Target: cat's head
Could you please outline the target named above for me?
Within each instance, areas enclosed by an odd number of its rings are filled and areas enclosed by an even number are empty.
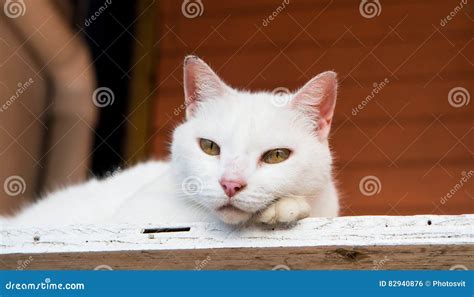
[[[223,82],[206,63],[194,56],[187,56],[184,62],[184,84],[186,115],[186,121],[176,128],[173,135],[172,150],[172,159],[181,198],[190,199],[225,222],[231,224],[240,224],[250,219],[252,215],[262,210],[280,197],[301,197],[314,198],[331,180],[331,156],[327,141],[336,101],[337,85],[336,74],[332,72],[324,72],[315,77],[300,89],[293,93],[275,94],[268,92],[250,92],[233,89]]]

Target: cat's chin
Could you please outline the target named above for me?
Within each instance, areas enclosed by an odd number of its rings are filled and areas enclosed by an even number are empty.
[[[252,216],[252,214],[244,211],[235,207],[230,205],[226,205],[216,210],[216,212],[220,220],[227,224],[234,225],[242,224],[248,221]]]

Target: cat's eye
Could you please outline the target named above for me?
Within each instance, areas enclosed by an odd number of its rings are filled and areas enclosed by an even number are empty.
[[[201,138],[199,141],[200,146],[203,152],[204,152],[209,155],[214,156],[219,155],[220,153],[220,148],[216,143],[212,141],[207,139]]]
[[[291,152],[289,149],[281,148],[277,148],[279,149],[274,149],[269,151],[264,154],[262,158],[263,162],[270,164],[274,164],[282,162],[289,158]]]

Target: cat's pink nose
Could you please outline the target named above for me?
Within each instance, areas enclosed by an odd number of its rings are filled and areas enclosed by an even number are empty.
[[[220,182],[221,186],[226,194],[229,198],[233,197],[236,193],[243,189],[246,185],[244,182],[240,181],[232,180],[228,180],[222,179]]]

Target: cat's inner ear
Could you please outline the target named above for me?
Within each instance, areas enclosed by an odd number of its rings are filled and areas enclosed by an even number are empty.
[[[196,56],[187,56],[184,61],[184,88],[186,112],[186,118],[190,118],[195,113],[199,103],[207,100],[216,98],[224,95],[228,87],[207,64]]]
[[[337,91],[337,76],[335,72],[330,71],[326,71],[313,78],[302,87],[294,96],[295,96],[292,101],[292,106],[300,110],[309,116],[315,121],[317,130],[318,137],[322,140],[327,138],[329,133],[336,103]]]

